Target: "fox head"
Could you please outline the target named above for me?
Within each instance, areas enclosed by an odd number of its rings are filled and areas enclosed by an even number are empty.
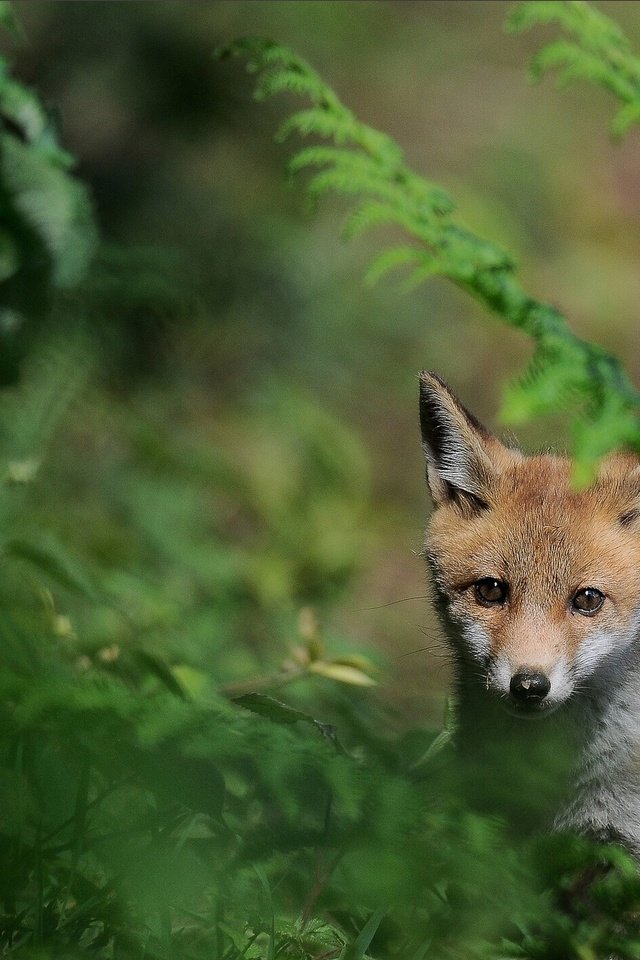
[[[580,490],[572,486],[570,460],[552,455],[527,456],[502,444],[467,411],[437,375],[423,372],[420,377],[420,414],[428,481],[435,508],[427,531],[425,553],[430,563],[459,668],[482,689],[501,698],[511,712],[543,716],[574,697],[593,694],[624,672],[640,630],[640,462],[630,454],[613,454],[602,462],[592,487]]]

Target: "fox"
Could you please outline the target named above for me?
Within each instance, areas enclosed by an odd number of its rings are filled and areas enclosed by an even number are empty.
[[[493,802],[495,792],[510,792],[511,800],[524,806],[523,823],[538,815],[553,830],[577,832],[601,842],[619,843],[640,860],[640,459],[630,451],[612,453],[600,461],[593,483],[580,489],[573,484],[571,459],[553,452],[529,455],[499,439],[479,422],[434,371],[419,374],[421,435],[433,508],[422,551],[431,571],[436,604],[452,659],[457,743],[468,763],[466,784],[481,806]]]

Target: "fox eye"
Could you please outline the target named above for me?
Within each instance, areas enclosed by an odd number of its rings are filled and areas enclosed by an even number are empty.
[[[492,577],[485,577],[474,583],[474,592],[477,602],[484,606],[500,606],[505,603],[508,593],[508,584]]]
[[[603,605],[605,599],[605,595],[597,589],[592,587],[587,587],[576,592],[571,601],[572,610],[586,616],[591,616],[598,612]]]

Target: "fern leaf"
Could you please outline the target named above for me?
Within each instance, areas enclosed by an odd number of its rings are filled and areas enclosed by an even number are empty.
[[[614,137],[618,139],[622,138],[629,130],[634,125],[640,123],[640,101],[630,103],[620,109],[611,122],[611,132]]]
[[[413,217],[406,212],[404,208],[400,209],[393,204],[376,201],[367,201],[350,214],[343,227],[342,234],[344,239],[352,239],[360,235],[369,229],[384,224],[395,224],[404,228],[409,232],[416,233],[419,225]]]
[[[569,68],[575,66],[586,56],[577,44],[564,40],[559,40],[544,46],[534,57],[529,68],[532,79],[538,82],[547,71],[556,68]]]
[[[353,141],[353,129],[352,124],[348,116],[338,115],[324,107],[313,107],[306,110],[298,111],[285,120],[278,129],[276,136],[277,142],[285,142],[295,131],[304,137],[311,135],[317,135],[323,138],[331,139],[337,144],[346,144]]]
[[[263,100],[281,92],[290,92],[300,95],[305,95],[315,100],[319,98],[320,94],[319,85],[317,79],[309,74],[290,67],[264,73],[257,85],[254,96],[258,100]]]
[[[557,23],[569,33],[578,36],[591,46],[612,45],[627,52],[630,48],[627,40],[617,24],[582,0],[526,0],[514,8],[507,17],[505,26],[508,31],[516,33],[525,31],[535,26]]]
[[[516,32],[525,30],[539,24],[557,23],[574,41],[559,40],[546,44],[536,56],[531,66],[532,75],[536,78],[554,66],[560,68],[559,85],[563,86],[576,79],[586,79],[609,90],[625,103],[640,103],[640,59],[632,53],[629,43],[617,24],[582,0],[549,0],[544,2],[527,0],[513,11],[507,21],[506,28]]]
[[[364,193],[369,185],[375,183],[384,184],[386,188],[396,186],[396,193],[401,199],[402,193],[385,167],[381,166],[378,160],[365,154],[358,150],[346,150],[338,148],[324,147],[311,147],[300,151],[290,160],[289,169],[292,173],[309,166],[326,166],[336,172],[350,176],[354,182],[362,181]]]
[[[575,43],[559,40],[544,47],[533,59],[530,68],[530,74],[534,80],[539,80],[543,74],[554,68],[559,68],[557,86],[561,89],[576,80],[589,80],[609,89],[626,102],[632,101],[636,95],[632,82],[622,73],[612,71],[611,64],[602,60],[598,55],[582,49]]]
[[[352,168],[350,164],[346,163],[336,167],[323,171],[313,176],[307,185],[307,189],[313,198],[329,190],[334,190],[348,194],[360,194],[365,193],[371,196],[398,202],[398,188],[392,183],[379,176],[371,175],[359,168]]]
[[[376,258],[365,275],[365,282],[369,285],[373,285],[383,276],[392,270],[413,263],[421,262],[424,257],[424,253],[419,248],[407,245],[403,245],[388,249]]]
[[[357,125],[353,129],[353,140],[364,150],[378,158],[381,164],[389,169],[400,169],[404,163],[404,154],[400,147],[388,136],[366,125],[356,121]]]
[[[322,166],[340,163],[345,158],[345,151],[336,147],[318,145],[304,148],[296,153],[290,160],[288,164],[288,168],[290,172],[295,173],[307,167],[314,166]]]
[[[510,32],[519,33],[541,24],[547,24],[561,20],[565,15],[563,3],[556,0],[539,0],[539,2],[533,3],[524,2],[517,5],[509,14],[505,22],[505,29]]]

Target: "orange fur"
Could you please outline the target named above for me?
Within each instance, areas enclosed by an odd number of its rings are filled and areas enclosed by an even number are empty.
[[[458,615],[475,619],[489,634],[492,650],[507,655],[514,666],[548,667],[562,654],[572,659],[593,628],[625,629],[640,600],[640,520],[627,526],[620,519],[640,503],[640,476],[636,459],[618,455],[603,463],[596,484],[585,490],[572,489],[568,459],[546,456],[523,458],[504,449],[492,451],[496,472],[487,494],[488,508],[467,517],[455,502],[442,502],[434,513],[427,536],[426,552],[437,561],[438,581]],[[489,575],[510,585],[510,602],[503,607],[482,608],[474,599],[471,584]],[[570,601],[580,587],[596,587],[606,595],[606,602],[598,616],[586,618],[571,611]]]

